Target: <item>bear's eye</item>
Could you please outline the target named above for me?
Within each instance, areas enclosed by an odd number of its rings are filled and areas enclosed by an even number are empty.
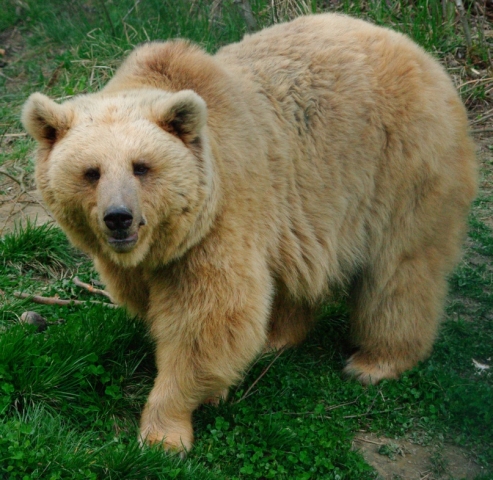
[[[88,180],[92,182],[94,182],[100,179],[100,173],[99,169],[95,168],[90,168],[84,173],[84,177]]]
[[[142,163],[137,163],[133,164],[133,174],[136,176],[143,176],[147,174],[149,170],[149,168],[146,164]]]

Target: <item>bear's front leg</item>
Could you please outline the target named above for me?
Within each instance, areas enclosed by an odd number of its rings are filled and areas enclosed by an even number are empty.
[[[267,273],[252,279],[255,270],[250,265],[250,272],[241,269],[215,269],[209,265],[202,268],[194,267],[194,275],[188,276],[182,271],[174,271],[172,275],[165,275],[152,285],[148,320],[156,343],[156,359],[158,374],[142,415],[140,434],[142,441],[153,444],[162,443],[165,449],[175,451],[189,450],[193,442],[192,413],[200,404],[220,395],[239,379],[252,360],[261,352],[265,345],[272,287]]]
[[[140,435],[141,441],[151,444],[161,443],[166,450],[177,451],[189,450],[193,442],[192,413],[198,404],[195,398],[184,388],[186,380],[179,368],[175,368],[171,349],[166,355],[166,347],[157,343],[156,357],[158,366],[158,374],[155,380],[153,388],[149,396],[141,418]],[[167,367],[166,360],[171,360]],[[180,361],[185,360],[181,357]]]

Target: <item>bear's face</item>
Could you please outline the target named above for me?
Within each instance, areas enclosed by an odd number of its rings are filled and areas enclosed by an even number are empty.
[[[60,105],[39,94],[32,95],[26,104],[23,113],[23,123],[30,134],[38,140],[39,144],[36,172],[37,183],[49,207],[74,244],[96,256],[105,257],[122,266],[135,266],[146,259],[162,263],[182,254],[200,233],[196,223],[203,224],[203,210],[209,208],[213,188],[210,156],[205,133],[206,107],[202,99],[192,91],[182,91],[174,94],[151,89],[124,92],[117,95],[85,95]]]

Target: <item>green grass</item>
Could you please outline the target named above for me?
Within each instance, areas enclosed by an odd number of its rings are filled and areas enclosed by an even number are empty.
[[[127,317],[123,311],[92,303],[65,307],[35,304],[13,295],[18,292],[92,301],[96,297],[74,286],[72,279],[76,275],[87,282],[96,277],[89,260],[71,248],[58,228],[25,224],[0,238],[0,413],[0,478],[14,479],[248,479],[375,479],[374,471],[351,446],[355,433],[362,430],[390,437],[404,437],[423,444],[451,443],[461,446],[484,467],[484,479],[493,477],[493,374],[478,374],[472,360],[491,365],[493,342],[493,235],[485,220],[493,212],[491,192],[477,199],[470,220],[470,232],[465,257],[451,279],[451,293],[446,318],[431,358],[396,381],[387,381],[376,387],[365,388],[341,377],[341,369],[349,353],[345,304],[326,305],[320,313],[320,322],[305,344],[298,349],[259,359],[224,404],[201,407],[194,415],[196,443],[187,460],[181,461],[157,448],[140,448],[137,442],[138,419],[155,375],[152,344],[142,323]],[[38,90],[58,99],[96,90],[108,80],[126,52],[142,41],[180,36],[194,40],[212,52],[224,44],[241,39],[247,28],[232,1],[225,1],[221,14],[211,22],[211,2],[203,2],[74,0],[69,2],[26,0],[22,2],[7,0],[0,10],[0,33],[13,39],[0,80],[0,167],[16,177],[24,169],[24,185],[32,185],[32,140],[4,135],[22,133],[19,117],[20,108],[29,93]],[[412,2],[340,1],[338,9],[402,30],[440,58],[465,49],[460,25],[441,17],[440,3],[421,0]],[[49,328],[42,333],[20,322],[21,313],[34,309],[48,320]],[[272,22],[271,2],[251,1],[260,28]],[[463,60],[464,71],[491,49],[486,36],[475,35],[475,56]],[[481,91],[463,91],[470,105],[488,101],[484,82]],[[9,184],[0,176],[0,193],[9,198]],[[433,462],[436,472],[447,468],[438,455]]]
[[[48,224],[39,226],[35,226],[31,221],[21,224],[16,224],[12,232],[0,238],[0,255],[4,266],[16,267],[21,271],[26,265],[30,270],[34,269],[33,264],[42,269],[49,266],[57,266],[64,268],[73,263],[75,252],[70,248],[64,235],[60,230]]]

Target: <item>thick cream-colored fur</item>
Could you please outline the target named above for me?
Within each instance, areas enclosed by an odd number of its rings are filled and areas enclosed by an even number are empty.
[[[466,216],[476,189],[476,165],[465,112],[449,78],[437,62],[403,35],[340,15],[303,16],[291,23],[275,26],[227,47],[212,56],[185,41],[144,44],[131,53],[102,92],[77,97],[59,106],[41,94],[31,96],[23,111],[24,126],[39,142],[36,176],[42,196],[73,243],[90,254],[113,297],[146,320],[156,343],[157,377],[141,419],[141,437],[149,442],[164,442],[165,448],[190,449],[193,439],[191,414],[202,402],[223,396],[255,357],[264,350],[300,343],[312,325],[315,309],[334,287],[350,292],[352,340],[359,349],[349,360],[345,371],[367,384],[395,377],[429,355],[443,308],[447,276],[455,264],[466,227]],[[137,242],[123,251],[112,247],[104,219],[105,211],[116,204],[129,208],[134,216],[128,234]],[[135,164],[145,164],[146,174],[135,174]]]

